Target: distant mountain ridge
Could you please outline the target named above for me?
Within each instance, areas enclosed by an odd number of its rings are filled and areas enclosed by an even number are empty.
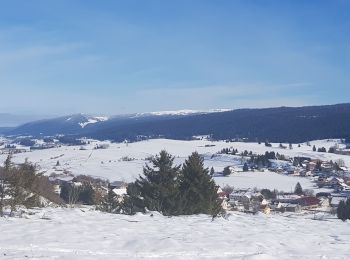
[[[89,125],[101,122],[108,120],[108,118],[104,117],[93,117],[81,114],[75,114],[73,115],[65,116],[56,118],[48,119],[44,119],[23,124],[11,130],[8,134],[13,134],[32,135],[36,136],[37,135],[46,135],[69,134],[78,134],[84,128]]]
[[[19,135],[54,135],[58,134],[71,135],[79,137],[83,136],[100,139],[108,139],[116,141],[122,141],[126,139],[133,141],[142,138],[153,138],[160,137],[178,139],[189,139],[197,135],[210,135],[215,139],[225,139],[246,138],[251,141],[259,140],[263,141],[267,140],[275,142],[303,142],[309,140],[332,138],[344,138],[350,136],[350,104],[338,104],[336,105],[297,107],[284,107],[257,109],[242,109],[207,112],[189,111],[185,110],[177,113],[147,113],[124,115],[109,117],[93,117],[80,114],[46,120],[31,122],[10,130],[6,134]]]

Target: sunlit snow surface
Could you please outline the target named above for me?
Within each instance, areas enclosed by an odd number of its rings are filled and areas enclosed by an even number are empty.
[[[20,219],[16,218],[0,219],[0,259],[7,259],[179,259],[267,259],[301,259],[305,260],[314,259],[350,259],[350,222],[345,223],[336,219],[318,220],[313,220],[314,215],[251,215],[234,213],[226,219],[220,218],[213,220],[207,216],[202,215],[183,217],[164,217],[158,214],[129,216],[121,215],[107,214],[86,209],[49,209],[40,210],[37,214]]]

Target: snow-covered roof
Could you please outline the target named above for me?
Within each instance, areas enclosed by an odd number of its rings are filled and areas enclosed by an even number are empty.
[[[114,191],[113,192],[117,195],[122,196],[126,194],[127,194],[127,189],[125,188],[116,188],[112,190]]]

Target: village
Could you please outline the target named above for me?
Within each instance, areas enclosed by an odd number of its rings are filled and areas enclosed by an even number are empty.
[[[312,213],[319,212],[335,214],[340,201],[345,201],[350,198],[350,173],[343,160],[339,159],[335,162],[331,161],[323,161],[319,159],[313,159],[309,157],[297,157],[289,158],[281,154],[273,152],[267,152],[262,155],[257,155],[252,152],[244,151],[239,154],[237,149],[231,148],[222,149],[218,154],[224,154],[239,155],[243,157],[249,157],[249,160],[242,160],[242,168],[235,166],[227,166],[222,172],[214,174],[226,176],[233,175],[241,171],[245,172],[252,171],[268,171],[292,177],[302,177],[310,179],[315,185],[315,189],[303,189],[298,182],[293,192],[286,192],[275,190],[250,188],[246,189],[236,189],[229,187],[219,188],[220,195],[223,200],[223,205],[227,210],[231,210],[256,214],[261,211],[266,214],[275,213],[291,212],[296,213]],[[329,149],[331,153],[342,154],[348,154],[348,143],[342,151],[336,146]],[[281,147],[285,149],[288,147]]]

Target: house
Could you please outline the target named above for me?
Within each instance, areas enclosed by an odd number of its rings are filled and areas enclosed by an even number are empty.
[[[317,182],[318,187],[324,187],[322,186],[326,185],[327,181],[327,178],[323,176],[319,176],[316,182]]]
[[[344,191],[340,193],[340,196],[342,196],[348,199],[349,197],[350,199],[350,191]]]
[[[331,193],[325,192],[320,192],[316,194],[316,198],[331,198],[331,196],[332,198]]]
[[[275,208],[275,211],[282,212],[292,212],[297,213],[301,212],[301,208],[302,209],[300,205],[296,204],[286,203],[278,203]]]
[[[264,213],[265,214],[270,214],[271,210],[272,209],[268,206],[270,205],[264,204],[266,205],[262,204],[260,206],[260,211]]]
[[[305,177],[309,177],[313,176],[313,172],[312,171],[302,170],[300,172],[300,176]]]
[[[313,161],[309,161],[311,162],[306,162],[305,165],[305,167],[307,170],[312,172],[315,171],[317,163]]]
[[[335,188],[343,185],[341,184],[344,184],[344,180],[342,178],[336,177],[330,177],[326,179],[325,184],[333,188]]]
[[[292,194],[278,194],[275,200],[276,202],[285,203],[291,203],[300,198],[302,197],[300,195]]]
[[[331,163],[327,162],[322,162],[321,166],[322,170],[323,171],[327,172],[331,172],[333,169],[333,165]]]
[[[330,207],[330,198],[326,198],[322,197],[321,199],[320,197],[320,201],[319,206],[323,208],[327,208]]]
[[[127,194],[127,189],[126,187],[124,188],[115,188],[111,191],[114,191],[112,192],[119,196],[123,196]]]
[[[299,205],[304,208],[313,208],[318,207],[321,201],[317,198],[312,196],[305,196],[296,200],[295,203]]]
[[[290,166],[290,167],[286,169],[288,175],[290,175],[299,176],[300,174],[300,169],[296,167]]]
[[[230,194],[229,193],[224,191],[219,187],[217,191],[218,197],[222,200],[226,200],[228,199]]]
[[[229,206],[229,202],[228,204],[227,200],[223,200],[221,204],[221,206],[224,210],[228,210]]]
[[[257,200],[261,201],[263,200],[263,196],[258,192],[255,192],[249,189],[245,189],[247,190],[236,190],[232,192],[229,196],[230,202],[248,203],[252,200]]]
[[[270,209],[276,211],[276,209],[278,209],[280,207],[281,203],[275,201],[271,201],[271,203],[269,205]]]
[[[284,208],[285,212],[292,212],[297,213],[301,212],[301,206],[297,204],[284,204],[283,203],[282,208]]]
[[[343,177],[344,183],[348,185],[349,187],[350,185],[350,177]]]
[[[338,207],[338,206],[340,202],[341,201],[345,201],[346,199],[346,197],[340,196],[335,196],[331,198],[330,206],[334,207]]]
[[[126,188],[128,185],[128,184],[122,181],[113,181],[115,182],[111,182],[109,185],[109,188],[113,190],[114,189]]]
[[[350,186],[346,184],[341,182],[341,183],[334,185],[333,184],[333,189],[334,187],[335,191],[339,192],[344,191],[350,191]]]
[[[259,211],[261,203],[263,200],[263,196],[258,192],[248,189],[244,190],[236,190],[232,192],[229,196],[229,202],[228,202],[232,207],[241,211],[255,213]]]
[[[233,191],[229,196],[229,200],[230,204],[236,204],[236,202],[241,203],[249,203],[251,198],[251,193],[247,191]]]
[[[118,197],[118,201],[121,202],[122,202],[123,198],[123,196],[127,194],[127,188],[128,184],[122,181],[114,181],[109,184],[108,189],[112,190],[114,194],[116,194]]]

